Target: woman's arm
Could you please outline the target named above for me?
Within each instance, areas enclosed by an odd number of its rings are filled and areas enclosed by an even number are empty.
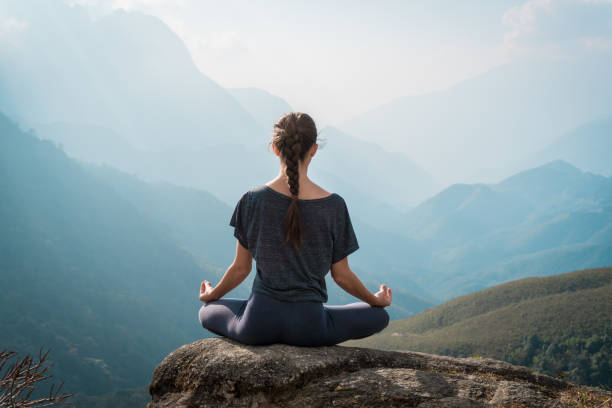
[[[250,274],[252,267],[252,257],[248,249],[244,248],[237,240],[236,256],[234,261],[226,271],[219,283],[213,288],[208,281],[202,282],[200,290],[200,301],[209,302],[218,299],[222,297],[240,284]]]
[[[348,257],[346,257],[332,265],[331,270],[332,277],[337,284],[348,293],[365,302],[373,306],[385,307],[390,305],[391,301],[391,290],[384,284],[380,285],[380,291],[376,294],[374,294],[368,290],[357,276],[353,273],[348,264]]]

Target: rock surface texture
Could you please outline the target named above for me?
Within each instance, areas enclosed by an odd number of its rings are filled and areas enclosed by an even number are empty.
[[[478,358],[461,359],[414,352],[387,351],[357,347],[334,346],[322,347],[302,347],[279,344],[264,346],[245,345],[224,337],[216,337],[201,340],[185,345],[169,354],[155,370],[149,388],[152,399],[149,408],[176,407],[250,407],[414,407],[573,407],[572,395],[576,395],[575,387],[566,382],[497,360]],[[611,394],[595,389],[590,390],[599,393],[596,401],[605,401]]]

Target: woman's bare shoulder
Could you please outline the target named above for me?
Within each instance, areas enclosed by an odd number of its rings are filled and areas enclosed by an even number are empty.
[[[308,182],[310,183],[304,185],[300,185],[298,195],[300,199],[315,199],[327,197],[333,194],[327,190],[317,184],[313,182]],[[288,186],[277,180],[273,180],[275,181],[265,183],[264,185],[271,188],[276,191],[288,196],[292,195],[291,194]]]
[[[312,196],[317,197],[323,197],[331,195],[332,193],[320,186],[314,183],[312,185],[312,189],[310,192]]]

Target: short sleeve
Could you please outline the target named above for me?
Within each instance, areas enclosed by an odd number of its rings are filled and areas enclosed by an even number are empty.
[[[244,193],[236,205],[233,213],[231,217],[229,225],[234,227],[234,235],[238,240],[243,247],[248,249],[247,231],[248,223],[249,198],[248,193]]]
[[[341,260],[358,249],[359,245],[352,224],[346,203],[343,199],[334,224],[332,260],[332,264]]]

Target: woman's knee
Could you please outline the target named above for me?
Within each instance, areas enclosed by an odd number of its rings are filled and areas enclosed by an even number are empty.
[[[390,321],[390,317],[388,313],[385,309],[384,307],[374,307],[375,309],[379,309],[381,310],[377,312],[379,316],[379,330],[377,331],[382,331],[383,329],[387,327]]]
[[[207,314],[206,305],[202,305],[198,312],[198,317],[202,327],[206,328],[206,322]]]
[[[218,301],[213,301],[215,302],[210,302],[200,307],[198,314],[199,320],[203,328],[209,329],[212,326],[218,325],[223,318],[225,314],[223,310],[218,307]]]
[[[390,319],[389,315],[384,307],[375,306],[371,306],[364,315],[364,319],[371,334],[377,333],[381,331],[387,327],[389,323]]]

